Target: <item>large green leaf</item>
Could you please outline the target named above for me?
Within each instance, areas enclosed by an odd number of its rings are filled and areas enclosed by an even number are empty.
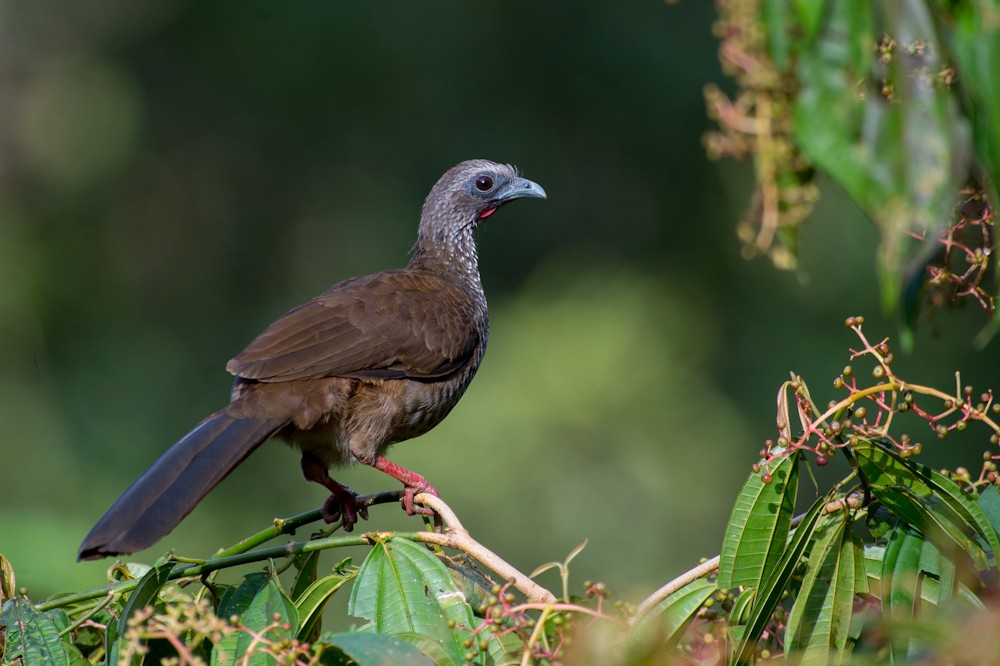
[[[0,613],[0,628],[5,629],[5,651],[0,655],[2,663],[24,664],[26,666],[43,665],[48,666],[69,666],[70,660],[53,619],[47,615],[38,611],[24,598],[16,597],[5,602]]]
[[[988,556],[974,536],[978,536],[993,549],[1000,548],[996,531],[991,526],[988,518],[977,503],[954,482],[935,470],[914,461],[901,458],[895,451],[872,442],[860,442],[855,448],[860,472],[873,493],[888,510],[902,520],[925,533],[947,552],[951,550],[949,543],[968,556],[977,569],[983,570],[989,567]]]
[[[272,579],[268,578],[239,617],[242,628],[226,636],[213,647],[211,662],[212,666],[230,665],[238,663],[242,666],[269,666],[275,663],[274,658],[260,651],[260,637],[270,641],[290,640],[296,636],[299,624],[297,611],[294,605]],[[260,578],[253,578],[254,585]],[[247,581],[252,580],[248,575]]]
[[[784,550],[790,527],[798,485],[799,451],[795,451],[772,462],[770,469],[771,483],[763,483],[760,474],[751,474],[741,490],[735,504],[725,532],[720,561],[718,583],[721,590],[744,585],[757,588],[775,567]]]
[[[817,499],[803,516],[784,549],[779,560],[761,586],[757,595],[755,595],[748,622],[743,630],[731,656],[731,663],[748,663],[752,661],[755,646],[762,634],[775,608],[781,599],[781,595],[812,539],[823,509],[832,499],[834,495],[832,492]]]
[[[445,647],[455,661],[463,662],[467,650],[462,643],[472,635],[468,632],[476,624],[472,611],[445,565],[423,546],[404,539],[393,539],[379,542],[370,552],[359,570],[349,602],[348,611],[351,615],[368,620],[359,630],[390,634],[418,634],[430,637]]]
[[[817,531],[818,535],[810,551],[808,565],[787,623],[786,644],[788,653],[796,653],[802,663],[817,664],[839,663],[845,655],[852,616],[855,587],[855,552],[849,530],[850,521],[845,513],[823,518]]]

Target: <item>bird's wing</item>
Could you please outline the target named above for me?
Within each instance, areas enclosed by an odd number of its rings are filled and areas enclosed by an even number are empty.
[[[338,376],[386,378],[434,378],[446,375],[463,365],[478,348],[484,334],[484,313],[471,296],[460,287],[435,275],[410,270],[385,272],[341,282],[314,299],[292,310],[272,324],[227,364],[227,370],[238,377],[268,382]]]

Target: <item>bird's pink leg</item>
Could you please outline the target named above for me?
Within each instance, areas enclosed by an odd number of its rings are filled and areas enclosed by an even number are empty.
[[[435,515],[432,510],[422,507],[415,506],[413,499],[415,495],[424,492],[434,495],[439,496],[438,491],[421,475],[406,469],[381,456],[376,456],[372,462],[362,461],[374,468],[387,474],[400,481],[404,484],[404,508],[408,515],[420,514],[425,515]]]

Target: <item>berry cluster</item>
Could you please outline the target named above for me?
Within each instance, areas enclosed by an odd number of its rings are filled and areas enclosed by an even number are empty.
[[[914,414],[929,427],[934,437],[943,441],[952,431],[964,431],[972,421],[982,423],[992,432],[989,439],[993,449],[985,452],[983,469],[978,479],[973,479],[967,470],[959,467],[950,475],[957,481],[975,486],[998,482],[997,464],[1000,454],[993,452],[1000,439],[1000,425],[993,419],[1000,414],[1000,402],[995,402],[992,390],[983,391],[977,396],[972,386],[961,386],[960,374],[956,373],[956,387],[953,393],[904,381],[893,370],[894,357],[887,338],[875,344],[869,342],[862,330],[864,317],[847,317],[844,324],[860,338],[862,348],[851,351],[851,362],[861,359],[874,361],[870,374],[872,382],[866,384],[852,365],[847,365],[833,383],[835,389],[847,391],[846,397],[830,401],[825,410],[820,410],[812,399],[804,379],[795,375],[782,385],[778,395],[777,440],[768,439],[760,452],[761,460],[752,467],[764,483],[772,481],[768,470],[772,460],[796,450],[806,450],[814,454],[816,465],[825,466],[838,450],[856,446],[861,441],[877,441],[893,446],[903,458],[923,452],[923,444],[907,433],[898,434],[894,421],[899,414]],[[793,435],[790,419],[795,414],[802,429]]]

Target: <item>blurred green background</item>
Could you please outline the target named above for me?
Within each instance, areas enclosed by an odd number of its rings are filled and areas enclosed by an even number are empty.
[[[572,565],[575,590],[585,579],[604,580],[620,598],[635,600],[717,550],[733,499],[764,439],[774,435],[775,392],[790,370],[803,374],[822,404],[855,339],[841,324],[846,315],[865,314],[873,339],[897,333],[876,307],[873,228],[835,188],[823,182],[823,200],[801,239],[805,278],[742,259],[733,228],[751,192],[751,165],[707,162],[699,140],[708,127],[701,92],[706,81],[720,82],[711,2],[426,2],[240,1],[33,0],[0,2],[0,547],[33,597],[100,585],[107,562],[74,564],[76,547],[93,522],[157,455],[228,398],[227,361],[272,319],[342,278],[405,264],[423,198],[443,170],[474,156],[514,163],[549,192],[548,202],[516,203],[480,228],[481,267],[494,321],[489,351],[471,390],[447,420],[430,434],[392,449],[393,459],[428,476],[478,539],[524,570],[563,557],[586,537],[590,545]],[[300,478],[296,453],[278,444],[265,446],[227,480],[168,538],[139,557],[148,562],[169,549],[203,557],[282,516],[317,507],[326,494]],[[919,333],[916,357],[897,358],[902,376],[950,389],[955,368],[979,389],[996,383],[996,349],[974,352],[969,342],[984,318],[973,310],[938,317],[940,337]],[[337,477],[364,493],[396,486],[380,473],[351,468]],[[367,525],[374,529],[414,528],[415,522],[393,507],[380,507]],[[966,464],[976,467],[982,443],[971,443]],[[951,441],[934,453],[954,461]]]

